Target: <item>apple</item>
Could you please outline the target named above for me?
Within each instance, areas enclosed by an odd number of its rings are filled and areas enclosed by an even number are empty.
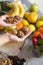
[[[38,45],[37,44],[37,38],[34,37],[32,40],[34,46]]]
[[[40,39],[42,39],[42,34],[39,34],[37,38]]]
[[[38,12],[39,8],[37,4],[35,3],[34,3],[30,5],[30,12]]]

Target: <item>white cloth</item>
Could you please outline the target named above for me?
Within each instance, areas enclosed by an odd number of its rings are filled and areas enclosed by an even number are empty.
[[[43,65],[43,58],[33,58],[29,60],[28,59],[26,63],[23,64],[26,65]]]

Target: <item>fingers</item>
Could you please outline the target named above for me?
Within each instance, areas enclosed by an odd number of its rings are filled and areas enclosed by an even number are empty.
[[[17,42],[21,42],[25,40],[25,39],[33,32],[29,30],[29,33],[22,38],[20,38],[15,35],[9,33],[9,35],[10,41]]]
[[[0,46],[3,45],[8,42],[21,42],[25,40],[32,32],[33,31],[29,31],[29,33],[25,36],[22,38],[20,38],[15,35],[8,33],[0,34]]]
[[[7,33],[3,33],[5,34],[0,34],[0,46],[4,45],[5,43],[9,42],[9,38]]]
[[[22,18],[20,17],[16,17],[16,19],[14,18],[16,20],[18,18],[17,23],[14,24],[12,23],[9,24],[9,22],[7,23],[3,20],[7,19],[5,18],[10,16],[6,15],[2,15],[4,16],[0,16],[0,26],[8,27],[13,26],[19,23],[18,22],[18,21],[21,22]]]

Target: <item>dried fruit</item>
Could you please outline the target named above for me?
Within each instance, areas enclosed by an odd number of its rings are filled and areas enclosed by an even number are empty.
[[[9,56],[7,57],[13,61],[13,65],[23,65],[26,60],[24,59],[26,58],[22,58],[22,59],[17,56]]]

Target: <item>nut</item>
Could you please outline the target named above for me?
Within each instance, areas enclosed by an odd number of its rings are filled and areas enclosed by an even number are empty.
[[[18,31],[17,37],[18,36],[20,38],[24,37],[24,33],[22,31]]]
[[[17,35],[17,30],[15,30],[17,29],[13,30],[9,33],[16,35]]]
[[[27,26],[25,26],[22,28],[22,32],[23,31],[25,35],[28,34],[29,30]]]
[[[10,17],[12,16],[8,17],[5,17],[7,18],[3,20],[7,23],[9,23],[13,24],[17,23],[22,20],[22,18],[18,16]]]

